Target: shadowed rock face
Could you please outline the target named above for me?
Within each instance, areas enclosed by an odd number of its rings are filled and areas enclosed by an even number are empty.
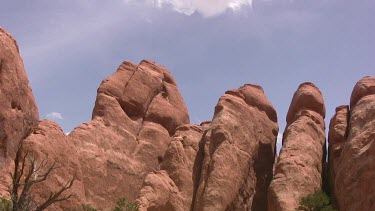
[[[37,108],[29,83],[26,73],[24,69],[23,62],[20,56],[17,44],[11,35],[1,28],[0,29],[0,192],[7,190],[8,180],[3,176],[7,175],[8,167],[12,165],[11,161],[15,156],[19,142],[30,133],[32,127],[37,126],[39,117]]]
[[[193,196],[193,191],[194,187],[193,180],[194,163],[196,158],[203,132],[207,129],[210,123],[206,122],[199,125],[183,125],[177,128],[176,132],[169,145],[160,165],[161,170],[150,173],[146,178],[137,201],[140,203],[140,210],[190,210]]]
[[[111,207],[116,200],[123,197],[131,201],[135,200],[142,186],[143,181],[150,172],[158,169],[159,163],[165,152],[171,140],[170,136],[174,134],[178,126],[189,123],[189,118],[186,107],[175,82],[170,73],[165,68],[150,61],[143,61],[138,65],[128,62],[124,62],[113,75],[103,81],[99,89],[93,113],[93,120],[76,127],[69,135],[78,151],[79,158],[82,168],[86,199],[95,207],[102,209]]]
[[[276,138],[278,131],[276,112],[266,98],[261,87],[252,85],[246,85],[236,90],[231,90],[221,97],[215,109],[215,113],[211,124],[204,136],[196,160],[196,175],[198,175],[194,180],[196,187],[194,198],[193,210],[267,210],[267,194],[268,186],[272,178],[272,171],[275,153],[275,148]]]
[[[330,153],[330,159],[331,182],[333,185],[334,194],[339,210],[375,210],[375,183],[373,182],[375,178],[375,83],[375,77],[365,77],[356,84],[353,90],[350,102],[349,123],[345,125],[345,117],[339,117],[344,115],[345,111],[339,109],[331,122],[331,128],[329,141],[332,146]],[[343,136],[344,131],[347,131],[347,135]]]
[[[322,181],[322,165],[325,158],[325,123],[324,125],[325,110],[323,98],[321,93],[317,87],[311,83],[302,83],[299,87],[293,97],[287,116],[287,126],[283,138],[283,144],[278,161],[275,167],[274,177],[269,188],[268,203],[268,210],[273,211],[279,211],[286,210],[291,211],[296,209],[301,198],[321,189]]]

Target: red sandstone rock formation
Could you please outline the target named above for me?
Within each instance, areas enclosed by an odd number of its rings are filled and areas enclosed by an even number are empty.
[[[302,83],[299,87],[293,97],[287,116],[287,124],[283,139],[283,145],[275,168],[274,177],[269,188],[268,203],[268,210],[271,211],[294,211],[298,206],[300,199],[321,189],[322,183],[322,165],[325,158],[325,125],[324,121],[325,113],[325,108],[323,98],[319,89],[311,83]]]
[[[79,126],[67,137],[56,124],[50,121],[43,121],[38,124],[38,112],[15,41],[8,33],[0,29],[0,81],[1,87],[0,98],[0,116],[1,132],[0,159],[2,167],[0,174],[1,179],[0,194],[5,195],[10,181],[5,176],[12,168],[12,163],[18,143],[24,138],[24,147],[40,160],[48,156],[49,163],[55,162],[60,168],[51,173],[48,180],[35,186],[32,191],[36,201],[43,201],[49,193],[64,185],[75,176],[74,187],[66,194],[73,194],[73,198],[68,201],[57,204],[49,209],[56,210],[77,209],[83,204],[88,203],[99,209],[106,209],[111,208],[117,199],[124,197],[128,200],[133,201],[139,193],[146,175],[152,171],[158,169],[172,136],[180,125],[189,123],[189,118],[186,107],[178,90],[176,83],[169,72],[164,67],[148,61],[142,61],[138,66],[129,62],[124,62],[114,74],[104,81],[99,88],[96,102],[91,121]],[[189,149],[187,155],[191,157]]]
[[[275,153],[275,147],[278,129],[276,112],[265,96],[261,87],[253,85],[246,85],[238,89],[227,91],[225,95],[221,97],[215,109],[213,120],[208,130],[204,135],[201,149],[196,159],[197,163],[196,171],[199,176],[195,178],[197,187],[194,199],[193,210],[267,210],[267,194],[268,186],[272,178],[272,171]]]
[[[346,115],[347,111],[347,107],[341,107],[341,109],[337,109],[336,114],[332,119],[330,127],[329,141],[331,146],[329,155],[331,176],[331,181],[336,202],[337,207],[342,211],[348,210],[375,210],[375,164],[374,160],[375,156],[375,77],[365,77],[356,84],[353,90],[350,101],[350,110],[349,115]],[[346,121],[349,116],[349,122]]]
[[[349,114],[349,106],[345,105],[336,108],[336,114],[332,117],[330,122],[328,138],[329,142],[329,176],[330,184],[331,198],[334,205],[338,204],[334,192],[334,177],[335,179],[337,165],[339,165],[338,160],[341,154],[347,135],[347,130]]]
[[[205,130],[209,126],[209,122],[201,123],[201,126],[195,125],[183,125],[177,128],[176,132],[165,154],[160,166],[161,170],[160,171],[156,171],[148,175],[145,180],[139,196],[138,201],[140,204],[140,210],[190,210],[192,201],[194,184],[193,183],[193,176],[194,164],[197,154],[202,136]]]
[[[31,131],[31,128],[37,125],[39,116],[37,108],[28,80],[26,73],[24,69],[23,62],[20,56],[17,43],[11,35],[1,28],[0,29],[0,195],[7,190],[7,185],[9,182],[5,176],[7,176],[8,167],[13,164],[11,161],[15,156],[19,142]]]
[[[50,207],[49,210],[58,211],[56,210],[80,209],[82,204],[85,204],[85,196],[82,178],[81,166],[78,160],[78,154],[73,144],[56,123],[48,120],[44,120],[39,123],[38,127],[34,128],[34,132],[24,141],[23,151],[29,151],[31,156],[35,156],[39,165],[43,159],[48,159],[48,164],[43,171],[44,173],[55,161],[57,168],[50,173],[47,180],[44,182],[36,184],[31,190],[36,201],[40,204],[49,196],[50,192],[57,192],[60,188],[64,186],[74,177],[75,179],[74,184],[71,189],[70,189],[61,196],[67,196],[71,194],[72,196],[69,200],[57,203]]]
[[[76,127],[69,135],[78,150],[79,160],[81,164],[86,198],[88,202],[98,209],[110,208],[116,200],[123,197],[130,201],[135,200],[142,186],[143,181],[149,173],[159,168],[159,163],[165,152],[177,127],[183,124],[189,123],[188,112],[174,80],[168,70],[161,66],[149,61],[143,61],[138,65],[128,62],[124,62],[113,75],[103,81],[99,88],[93,115],[93,120]]]

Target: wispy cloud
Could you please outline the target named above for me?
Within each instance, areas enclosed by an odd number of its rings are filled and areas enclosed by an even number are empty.
[[[125,0],[125,2],[132,2],[136,1],[152,5],[159,8],[168,7],[172,7],[172,9],[178,12],[189,16],[197,12],[206,17],[210,17],[219,15],[228,10],[237,11],[244,7],[252,7],[252,0],[141,0],[143,1],[135,0]]]
[[[62,120],[63,118],[62,114],[57,112],[50,112],[52,113],[48,113],[46,116],[47,119],[56,120]]]

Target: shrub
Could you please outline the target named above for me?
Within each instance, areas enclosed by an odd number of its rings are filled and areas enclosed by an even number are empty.
[[[330,199],[323,191],[318,191],[313,194],[309,195],[305,197],[300,200],[299,207],[296,209],[299,211],[334,211],[331,204]]]
[[[96,211],[98,210],[94,208],[89,204],[84,204],[82,205],[83,211]]]
[[[138,211],[139,209],[139,204],[137,202],[133,203],[127,201],[126,199],[122,198],[117,201],[116,206],[114,209],[114,211]]]
[[[11,211],[13,207],[12,204],[13,203],[9,200],[5,198],[1,198],[0,201],[0,211]]]

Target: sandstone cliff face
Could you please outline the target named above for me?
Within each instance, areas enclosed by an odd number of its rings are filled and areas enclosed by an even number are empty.
[[[325,108],[323,98],[321,93],[317,87],[311,83],[302,83],[299,87],[293,97],[287,116],[287,124],[283,139],[283,144],[278,161],[275,167],[274,177],[269,188],[268,203],[268,211],[295,210],[298,206],[300,199],[321,189],[322,183],[322,165],[325,158],[325,125],[324,121],[325,113]]]
[[[345,111],[339,109],[331,121],[329,141],[332,148],[329,155],[331,176],[331,180],[337,205],[340,210],[375,210],[375,183],[373,182],[375,178],[375,164],[374,160],[375,152],[375,77],[365,77],[358,82],[354,87],[350,101],[349,124],[345,123],[345,117],[339,116],[345,116]],[[347,131],[347,135],[343,136],[344,131]]]
[[[161,66],[149,61],[143,61],[138,65],[128,62],[124,62],[113,75],[103,81],[98,90],[92,121],[83,124],[74,129],[69,136],[73,141],[78,152],[79,162],[81,163],[86,200],[98,209],[110,208],[116,200],[123,197],[131,201],[135,200],[142,186],[143,181],[150,172],[158,169],[159,163],[165,152],[177,127],[181,125],[189,123],[188,112],[174,80],[168,70]]]
[[[277,117],[274,109],[265,96],[261,87],[253,85],[246,85],[238,89],[227,91],[225,95],[221,97],[216,107],[213,119],[209,128],[203,137],[200,150],[196,159],[196,171],[198,176],[194,179],[197,188],[194,196],[193,209],[197,211],[204,210],[267,210],[267,194],[268,186],[272,178],[272,171],[275,153],[275,145],[278,132]]]
[[[15,156],[19,142],[29,134],[31,130],[31,128],[37,125],[39,116],[36,104],[24,69],[23,62],[20,56],[16,42],[11,35],[1,28],[0,29],[0,192],[3,193],[7,188],[8,180],[4,177],[7,175],[8,167],[12,165],[11,161]]]
[[[145,180],[139,196],[138,201],[140,204],[140,210],[190,210],[193,194],[193,179],[194,163],[196,158],[203,132],[208,128],[210,122],[207,122],[200,125],[183,125],[177,128],[176,132],[165,154],[160,166],[161,171],[156,171],[148,175]]]

